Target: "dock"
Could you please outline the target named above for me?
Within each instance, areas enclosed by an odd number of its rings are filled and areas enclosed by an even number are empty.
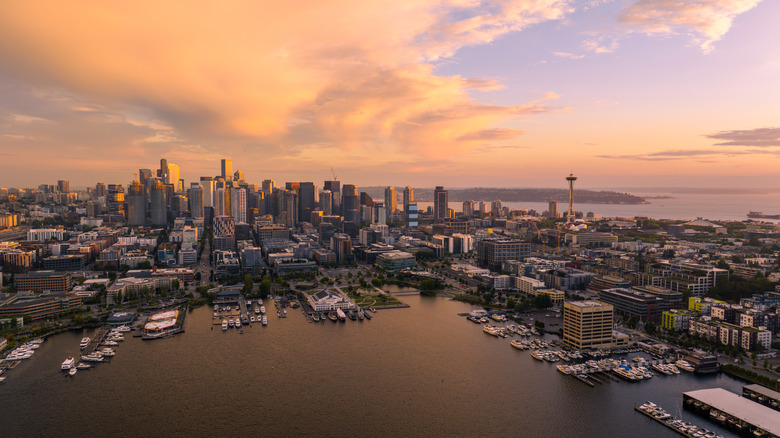
[[[647,412],[641,409],[641,406],[635,406],[634,409],[638,412],[652,419],[674,431],[686,437],[693,438],[702,435],[696,435],[704,430],[692,424],[670,417],[664,419],[654,416]],[[724,438],[717,434],[716,438]]]

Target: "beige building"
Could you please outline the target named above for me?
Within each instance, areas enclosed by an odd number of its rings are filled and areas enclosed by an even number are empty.
[[[600,301],[591,300],[587,301],[573,301],[564,303],[563,326],[563,338],[565,345],[577,349],[600,348],[610,348],[614,345],[612,328],[614,309],[612,305]]]

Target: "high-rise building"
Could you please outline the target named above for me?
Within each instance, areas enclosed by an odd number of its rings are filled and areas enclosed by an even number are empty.
[[[448,207],[448,191],[444,190],[444,186],[437,186],[434,191],[434,202],[433,215],[435,220],[440,221],[448,217],[447,211]]]
[[[299,221],[309,221],[311,217],[311,212],[316,208],[317,186],[312,182],[301,182],[299,186]]]
[[[568,301],[564,302],[563,323],[563,340],[565,345],[576,350],[604,348],[611,348],[613,344],[613,317],[614,309],[612,305],[599,301],[593,300],[589,301]]]
[[[110,214],[120,215],[124,217],[125,213],[124,204],[124,190],[122,184],[109,184],[107,187],[107,203],[109,215]]]
[[[224,180],[231,180],[233,176],[232,165],[232,160],[230,159],[222,159],[221,162],[221,175]]]
[[[214,219],[214,227],[213,225],[214,234],[213,241],[215,250],[235,250],[235,221],[233,217],[229,216],[216,216]]]
[[[103,198],[104,202],[107,194],[107,189],[105,184],[101,182],[98,182],[95,187],[94,193],[94,197],[97,198]]]
[[[502,210],[502,201],[498,200],[497,200],[491,202],[491,215],[496,218],[501,216]]]
[[[179,183],[180,175],[180,170],[178,165],[172,163],[168,163],[168,172],[167,177],[165,181],[166,184],[173,184],[175,193],[180,191]]]
[[[168,163],[166,159],[162,158],[160,161],[160,168],[157,172],[157,177],[161,179],[164,184],[168,179]]]
[[[204,217],[204,204],[203,202],[204,198],[203,194],[203,190],[200,183],[192,182],[187,196],[189,200],[189,209],[192,216],[196,218],[200,218]]]
[[[414,190],[410,186],[406,186],[404,189],[403,194],[403,209],[405,213],[408,209],[408,206],[410,202],[414,202]]]
[[[69,187],[69,181],[67,180],[58,180],[58,189],[60,193],[68,193],[70,192]]]
[[[557,201],[551,201],[550,200],[547,214],[549,218],[558,218],[558,205]]]
[[[134,180],[128,189],[127,198],[127,222],[129,226],[141,226],[145,224],[146,220],[146,208],[147,206],[144,187],[139,181]]]
[[[397,195],[394,186],[388,186],[385,190],[385,199],[384,203],[386,216],[386,221],[382,223],[385,223],[389,222],[391,216],[397,209]]]
[[[270,179],[267,179],[262,182],[262,191],[267,194],[269,194],[269,195],[273,193],[275,184],[274,180]]]
[[[214,201],[215,181],[210,177],[200,177],[200,183],[203,194],[203,207],[214,207]]]
[[[345,221],[350,221],[355,224],[359,224],[360,220],[360,205],[357,186],[346,183],[343,187],[342,202],[342,213]]]
[[[341,213],[342,204],[341,193],[342,195],[340,181],[333,180],[331,181],[325,181],[323,186],[324,190],[329,190],[332,194],[332,214],[337,214]]]
[[[465,217],[470,217],[473,215],[475,207],[475,203],[473,200],[469,200],[463,202],[462,212]]]
[[[151,169],[139,169],[139,181],[144,187],[144,193],[145,201],[148,205],[150,198],[150,192],[152,184],[153,175]]]
[[[151,187],[150,196],[150,217],[152,226],[167,226],[167,212],[166,187],[160,179],[154,179]]]
[[[284,219],[283,224],[290,228],[294,228],[298,225],[299,197],[295,190],[289,190],[285,189],[283,192],[284,206],[283,212]]]
[[[333,210],[332,209],[332,192],[329,190],[324,190],[320,192],[319,201],[319,208],[323,213],[325,215],[331,215]]]
[[[246,215],[247,208],[246,199],[246,190],[242,188],[232,187],[231,190],[231,214],[235,219],[235,223],[246,223],[247,218]]]
[[[233,180],[239,182],[244,182],[244,172],[239,169],[238,169],[234,172],[233,176]]]
[[[416,201],[410,201],[406,206],[405,214],[406,222],[406,228],[417,228],[419,223],[418,222],[418,206]]]
[[[225,190],[224,188],[216,188],[214,195],[214,210],[215,217],[224,216],[226,215],[226,211]]]

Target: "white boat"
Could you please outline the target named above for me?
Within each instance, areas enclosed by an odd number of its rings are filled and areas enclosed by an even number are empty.
[[[101,345],[110,346],[114,346],[118,345],[118,342],[110,340],[105,340],[107,341],[103,341]]]
[[[91,365],[81,362],[80,361],[76,367],[78,369],[84,370],[82,369],[88,369],[92,367]]]
[[[228,322],[229,327],[234,327],[235,325],[235,321],[234,323],[233,319],[229,319]]]
[[[223,331],[227,331],[228,328],[228,324],[227,320],[222,320],[222,329]]]
[[[237,318],[235,324],[236,328],[240,328],[242,325],[240,318]]]
[[[268,322],[267,316],[263,315],[262,320],[262,324],[263,326],[267,326]]]
[[[69,357],[62,363],[61,368],[63,370],[69,370],[72,368],[75,361],[73,357]]]
[[[126,326],[119,326],[121,327],[117,327],[115,330],[121,333],[131,332],[129,331],[131,331],[130,327]]]
[[[89,337],[83,337],[80,344],[80,348],[82,349],[86,348],[89,344],[91,340]]]
[[[69,372],[67,373],[71,376],[74,376],[76,374],[77,370],[77,368],[70,368]]]
[[[257,322],[256,321],[255,317],[253,316],[250,317],[250,322],[253,323]]]
[[[260,309],[260,313],[264,315],[265,315],[266,311],[265,306],[261,306]]]

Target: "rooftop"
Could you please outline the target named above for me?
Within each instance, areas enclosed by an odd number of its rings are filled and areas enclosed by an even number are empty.
[[[780,436],[780,415],[772,409],[749,400],[731,392],[721,388],[713,388],[686,392],[682,394],[705,403],[710,406],[733,416],[741,420],[758,427],[772,434]]]

